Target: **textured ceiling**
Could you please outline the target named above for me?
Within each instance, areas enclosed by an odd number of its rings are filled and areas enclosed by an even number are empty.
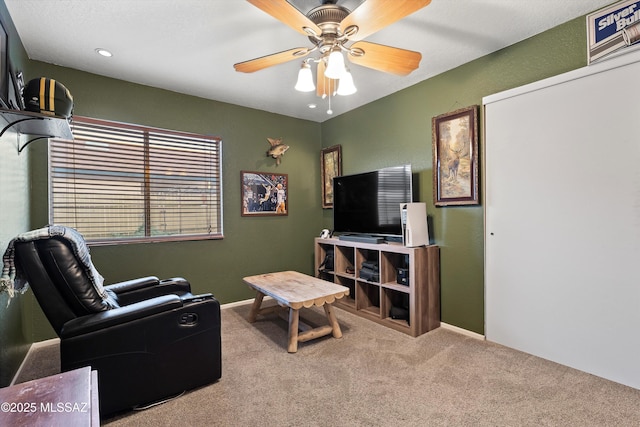
[[[333,116],[327,114],[328,103],[312,93],[300,93],[293,89],[301,61],[292,61],[250,74],[236,72],[232,64],[297,47],[311,47],[309,39],[243,0],[4,0],[30,58],[97,74],[178,92],[320,122],[385,96],[612,3],[608,0],[435,0],[430,5],[368,37],[366,41],[422,52],[420,68],[403,78],[354,65],[350,66],[358,91],[355,95],[331,98]],[[322,0],[289,0],[303,13],[320,4]],[[354,10],[363,0],[339,0],[338,4]],[[104,58],[94,52],[99,47],[113,51],[113,58]],[[307,108],[309,103],[317,103],[318,109]]]

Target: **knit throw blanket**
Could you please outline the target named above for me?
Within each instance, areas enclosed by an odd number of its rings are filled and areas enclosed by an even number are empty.
[[[28,242],[48,238],[54,236],[61,236],[70,242],[74,253],[83,265],[95,289],[104,299],[108,299],[109,296],[103,286],[104,279],[95,268],[92,263],[88,248],[81,234],[75,229],[63,226],[56,225],[52,225],[39,229],[30,231],[19,235],[10,241],[4,254],[2,274],[0,278],[0,292],[7,292],[9,297],[7,306],[13,297],[18,293],[22,294],[26,292],[28,288],[28,284],[21,271],[16,269],[14,258],[16,242]]]

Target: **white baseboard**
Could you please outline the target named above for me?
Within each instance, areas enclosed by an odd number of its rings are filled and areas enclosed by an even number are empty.
[[[41,347],[42,347],[59,343],[60,339],[57,338],[47,340],[33,343],[30,347],[27,353],[10,384],[10,385],[14,385],[15,380],[20,374],[27,359],[28,359],[32,352]],[[481,340],[486,340],[485,336],[465,329],[442,322],[441,322],[440,326],[445,329],[473,338]],[[221,305],[221,309],[226,309],[245,305],[253,303],[254,298],[223,304]],[[265,296],[264,300],[267,301],[272,298],[268,296]]]
[[[37,342],[31,344],[27,353],[23,359],[10,384],[10,386],[14,385],[17,378],[18,378],[22,371],[26,361],[28,360],[32,353],[32,352],[41,347],[49,346],[50,345],[59,344],[60,338],[53,338],[45,341]]]
[[[55,344],[59,344],[60,338],[53,338],[45,341],[35,342],[31,344],[27,353],[23,359],[10,384],[8,385],[14,385],[16,380],[21,373],[26,362],[35,350],[39,348]],[[250,299],[234,302],[221,305],[221,309],[225,309],[244,305],[253,303],[254,299]],[[264,300],[267,300],[272,297],[266,296]]]
[[[220,306],[221,310],[249,304],[253,302],[253,298],[251,299],[243,300],[229,303],[223,304]]]
[[[47,340],[33,343],[30,349],[30,351],[33,349],[38,349],[38,348],[56,344],[58,344],[59,346],[60,340],[59,338],[54,338]]]
[[[444,329],[445,329],[480,340],[485,340],[486,338],[484,335],[455,326],[447,324],[448,323],[441,322],[440,326]]]
[[[443,328],[475,339],[482,340],[486,340],[486,337],[484,335],[442,322],[439,325]],[[226,309],[253,303],[254,299],[252,297],[251,299],[243,300],[235,302],[223,304],[221,305],[221,309]],[[264,296],[264,301],[267,301],[272,298],[268,296]]]
[[[484,335],[442,322],[441,321],[440,326],[445,329],[473,338],[480,340],[485,340],[486,338]],[[245,305],[253,303],[254,298],[239,301],[223,304],[221,305],[221,309],[226,309]],[[268,296],[265,296],[263,301],[267,301],[272,298]]]
[[[254,302],[254,298],[250,298],[252,299],[243,300],[224,304],[221,305],[221,309],[226,309],[253,303]],[[273,298],[269,296],[265,296],[263,300],[264,301],[268,301]]]

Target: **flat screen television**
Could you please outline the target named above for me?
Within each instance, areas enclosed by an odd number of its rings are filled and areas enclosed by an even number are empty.
[[[334,232],[338,234],[359,234],[379,236],[402,236],[400,203],[412,203],[412,176],[411,165],[403,165],[357,174],[334,177],[333,181],[334,187]]]

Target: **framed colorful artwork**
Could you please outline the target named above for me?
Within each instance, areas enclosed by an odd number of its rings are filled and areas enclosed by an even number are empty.
[[[242,200],[241,213],[242,216],[284,216],[288,215],[288,175],[268,172],[241,171],[241,202]]]

